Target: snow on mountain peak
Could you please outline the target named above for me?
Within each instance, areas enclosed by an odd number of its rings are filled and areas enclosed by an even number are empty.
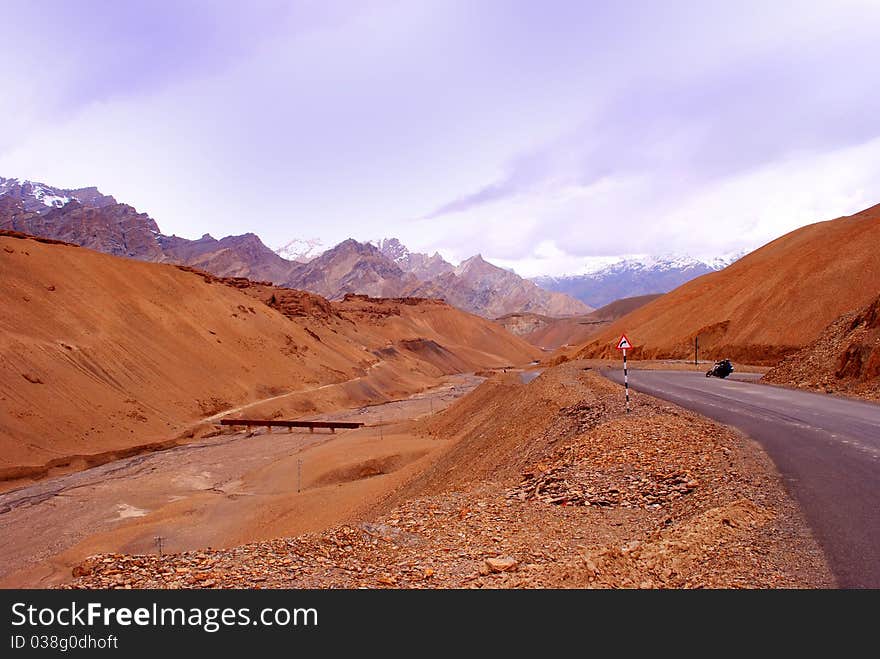
[[[537,277],[532,280],[548,290],[566,293],[594,307],[600,307],[617,299],[648,294],[664,293],[698,276],[722,269],[743,256],[743,252],[702,258],[679,254],[651,255],[630,255],[615,257],[599,257],[589,260],[581,274],[575,274],[558,277]]]
[[[47,208],[61,208],[75,198],[69,195],[65,194],[65,191],[50,187],[44,184],[27,180],[22,181],[16,178],[6,178],[0,177],[0,195],[4,195],[17,188],[22,196],[32,198]]]
[[[369,241],[378,248],[381,253],[399,265],[407,260],[410,253],[409,249],[396,238],[386,238],[376,241]]]
[[[288,260],[302,263],[306,263],[312,260],[318,256],[323,252],[323,242],[317,238],[303,239],[299,238],[295,238],[284,245],[274,250],[280,256]]]
[[[62,207],[71,201],[71,197],[55,194],[53,190],[42,187],[40,184],[32,184],[32,190],[31,195],[38,200],[42,202],[45,206],[58,208]]]
[[[688,255],[674,254],[647,255],[643,254],[625,255],[614,257],[598,257],[589,261],[579,275],[566,275],[558,278],[585,276],[601,276],[607,273],[618,273],[624,271],[679,271],[698,268],[708,268],[712,270],[719,270],[731,264],[746,253],[746,251],[715,256],[698,258]]]

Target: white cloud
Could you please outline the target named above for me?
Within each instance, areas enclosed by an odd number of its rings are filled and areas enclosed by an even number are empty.
[[[594,260],[588,255],[661,254],[719,255],[755,248],[805,224],[851,214],[880,202],[880,138],[862,144],[825,153],[801,153],[733,176],[707,181],[698,189],[681,189],[668,183],[674,194],[662,192],[668,181],[660,174],[603,179],[595,184],[579,188],[566,183],[537,190],[443,219],[447,231],[457,238],[447,240],[464,252],[488,226],[487,236],[496,247],[485,255],[525,276],[584,272]],[[525,254],[514,249],[520,244],[531,245]]]
[[[35,179],[63,187],[94,185],[154,217],[163,230],[190,237],[254,231],[272,246],[317,233],[326,245],[350,237],[397,236],[412,248],[460,260],[477,252],[525,275],[582,271],[586,263],[620,254],[686,252],[703,255],[755,246],[799,225],[855,211],[880,201],[879,58],[872,58],[880,17],[874,2],[806,3],[795,13],[784,3],[670,3],[536,5],[532,3],[372,3],[308,18],[308,3],[266,32],[252,29],[276,5],[267,3],[241,26],[232,9],[207,31],[200,29],[210,3],[158,22],[157,39],[168,41],[164,59],[153,57],[153,33],[145,35],[126,2],[93,26],[88,15],[63,4],[50,30],[26,21],[0,45],[0,61],[22,61],[6,71],[0,106],[0,175]],[[117,66],[105,66],[112,52],[123,54]],[[136,10],[152,16],[151,2]]]

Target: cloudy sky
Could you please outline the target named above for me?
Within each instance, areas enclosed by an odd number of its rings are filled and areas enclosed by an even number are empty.
[[[396,235],[413,249],[439,251],[454,261],[478,252],[525,275],[577,272],[592,257],[638,253],[706,256],[752,248],[803,224],[854,212],[880,202],[880,3],[875,0],[591,2],[455,0],[390,2],[171,1],[0,0],[6,30],[0,43],[0,175],[31,179],[62,187],[94,185],[154,217],[164,232],[190,237],[256,232],[273,248],[296,238],[319,238],[328,246],[348,237],[364,240]]]

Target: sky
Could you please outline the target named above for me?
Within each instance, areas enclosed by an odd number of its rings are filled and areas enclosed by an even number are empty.
[[[880,31],[880,2],[873,0],[594,2],[456,0],[333,2],[142,0],[1,0],[6,29],[0,44],[3,92],[0,96],[0,174],[68,188],[94,186],[156,219],[163,232],[191,238],[255,232],[273,249],[295,239],[318,239],[328,247],[351,236],[362,241],[394,236],[416,251],[438,251],[455,262],[477,253],[525,276],[576,273],[595,261],[626,254],[715,256],[754,248],[802,225],[855,212],[880,202],[880,64],[875,41]]]

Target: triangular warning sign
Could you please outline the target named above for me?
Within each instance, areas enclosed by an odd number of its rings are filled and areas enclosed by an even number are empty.
[[[632,345],[626,336],[622,335],[616,347],[619,350],[624,350],[631,349]]]

